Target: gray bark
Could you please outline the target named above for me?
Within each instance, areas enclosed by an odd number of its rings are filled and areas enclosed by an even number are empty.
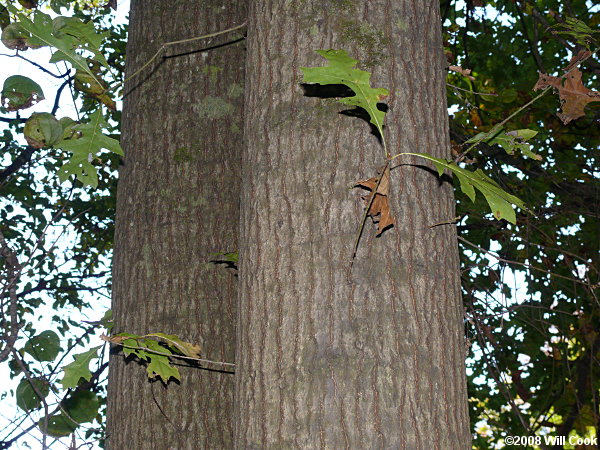
[[[399,157],[391,173],[390,202],[397,225],[376,239],[374,225],[368,223],[352,270],[349,265],[356,229],[364,211],[359,191],[348,189],[358,180],[369,178],[385,163],[381,147],[364,120],[337,113],[346,108],[332,101],[303,95],[300,67],[326,64],[314,49],[343,48],[369,65],[374,86],[391,90],[385,130],[391,153],[426,152],[438,157],[450,157],[439,10],[439,2],[418,0],[309,0],[301,2],[255,0],[249,12],[245,137],[240,243],[240,292],[236,381],[236,448],[347,448],[470,449],[457,241],[454,225],[429,226],[455,218],[451,184],[441,181],[431,166],[414,157]]]
[[[245,51],[241,31],[208,39],[172,46],[148,69],[126,84],[123,117],[124,164],[119,176],[114,262],[113,309],[116,333],[125,331],[138,334],[160,332],[177,335],[183,340],[202,345],[202,356],[210,360],[234,362],[237,283],[234,271],[212,262],[211,252],[236,251],[238,230],[244,63]],[[136,361],[126,363],[122,354],[114,352],[110,361],[107,446],[112,449],[168,449],[229,448],[232,444],[233,374],[181,366],[182,383],[170,382],[166,387],[159,381],[149,381],[143,367]],[[144,65],[165,42],[195,37],[239,25],[245,21],[245,0],[151,1],[136,0],[131,6],[126,72],[128,76]],[[216,47],[237,39],[237,43]]]

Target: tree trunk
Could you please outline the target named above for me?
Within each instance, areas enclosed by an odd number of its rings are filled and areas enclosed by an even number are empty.
[[[178,335],[181,339],[201,345],[203,358],[233,363],[235,350],[236,284],[235,270],[210,262],[216,258],[210,253],[236,251],[238,231],[244,64],[245,50],[241,31],[167,47],[165,52],[147,69],[126,84],[123,118],[123,143],[125,157],[119,180],[115,244],[113,297],[114,331],[141,334],[160,332]],[[233,433],[232,411],[234,382],[232,373],[180,366],[182,381],[165,384],[158,380],[149,381],[138,361],[127,363],[121,352],[112,355],[110,365],[107,446],[112,449],[164,449],[231,448]],[[126,73],[130,76],[150,59],[163,43],[200,36],[242,24],[246,15],[245,0],[153,1],[133,0],[131,8]]]
[[[396,225],[376,239],[373,225],[368,222],[352,269],[349,261],[364,206],[358,191],[348,189],[358,180],[372,177],[385,162],[381,146],[365,121],[337,113],[345,108],[334,101],[307,97],[302,87],[300,67],[327,64],[313,49],[343,48],[366,63],[376,87],[389,88],[386,134],[391,155],[403,152],[427,152],[438,157],[450,157],[439,3],[420,0],[309,0],[302,2],[255,0],[249,14],[245,138],[247,143],[243,160],[240,250],[240,292],[236,378],[236,448],[347,448],[470,449],[457,241],[454,225],[430,226],[454,219],[452,186],[419,158],[396,158],[391,175],[390,202]]]

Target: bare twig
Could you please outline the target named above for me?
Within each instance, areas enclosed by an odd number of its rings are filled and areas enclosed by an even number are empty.
[[[455,89],[467,92],[473,94],[484,96],[498,96],[498,94],[494,93],[488,93],[478,92],[463,88],[459,87],[447,82],[446,85]]]
[[[0,56],[3,56],[12,58],[16,57],[21,59],[33,65],[45,73],[53,77],[58,79],[63,78],[68,75],[68,72],[64,74],[60,74],[58,75],[53,73],[39,64],[25,57],[18,53],[18,50],[17,53],[13,54],[3,54],[5,53],[0,54]]]
[[[214,37],[231,32],[237,30],[246,26],[246,20],[242,24],[228,29],[196,37],[163,43],[152,57],[140,68],[112,89],[116,89],[122,85],[126,82],[137,76],[153,62],[167,47],[209,38]]]
[[[42,431],[42,449],[45,450],[47,449],[46,440],[46,435],[48,428],[48,420],[49,416],[48,409],[48,405],[46,401],[44,396],[35,384],[32,376],[24,362],[22,361],[21,357],[17,351],[16,352],[13,347],[12,353],[17,363],[23,372],[32,389],[39,398],[43,405],[44,409],[44,418],[43,420],[44,428]]]
[[[20,277],[21,267],[16,254],[8,245],[2,232],[0,230],[0,255],[5,259],[6,275],[6,283],[0,295],[0,298],[4,296],[5,292],[8,292],[9,303],[8,310],[9,322],[7,325],[3,319],[2,325],[5,330],[2,339],[5,343],[5,346],[0,353],[0,362],[6,360],[13,349],[18,335],[19,327],[17,309],[17,299],[16,286]]]
[[[562,275],[528,264],[512,260],[509,260],[501,257],[496,253],[492,251],[486,249],[462,237],[458,236],[457,239],[479,250],[492,256],[499,261],[509,264],[517,265],[525,268],[542,272],[555,277],[571,281],[590,287],[598,287],[594,285],[590,285],[590,283],[579,279]]]

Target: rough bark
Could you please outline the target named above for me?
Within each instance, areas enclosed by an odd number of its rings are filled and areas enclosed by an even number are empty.
[[[211,360],[233,362],[235,353],[236,283],[235,272],[223,265],[211,263],[211,252],[236,251],[238,230],[244,63],[245,50],[241,31],[208,39],[172,46],[147,70],[126,84],[123,117],[123,145],[125,156],[119,179],[113,277],[114,332],[125,331],[140,334],[159,332],[175,334],[184,340],[201,345],[203,357]],[[229,448],[232,444],[233,373],[180,366],[182,381],[165,386],[159,381],[150,382],[143,367],[136,360],[126,363],[122,353],[114,353],[110,363],[107,444],[110,449],[166,449]],[[202,35],[239,25],[245,20],[245,0],[154,1],[132,0],[126,71],[128,76],[144,65],[163,43]]]
[[[304,95],[299,67],[326,64],[313,49],[343,48],[371,65],[374,85],[391,90],[386,130],[391,154],[423,151],[439,157],[450,157],[444,81],[445,77],[438,2],[418,0],[309,0],[297,3],[280,0],[254,0],[249,13],[245,138],[247,144],[243,158],[240,251],[240,292],[236,378],[236,448],[353,448],[462,449],[470,448],[456,229],[453,225],[429,227],[454,218],[453,191],[447,179],[442,183],[431,166],[416,158],[401,157],[391,172],[391,204],[397,225],[376,239],[373,225],[368,223],[352,270],[349,265],[356,229],[364,210],[359,191],[349,190],[355,181],[375,176],[377,168],[384,164],[383,151],[365,121],[337,113],[345,108],[333,101]]]

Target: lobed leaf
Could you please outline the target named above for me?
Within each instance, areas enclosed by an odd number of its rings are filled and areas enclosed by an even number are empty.
[[[99,49],[99,44],[106,35],[100,34],[94,37],[96,33],[92,25],[83,24],[79,19],[65,20],[67,18],[57,17],[54,22],[49,15],[36,10],[32,20],[20,13],[17,14],[21,28],[31,35],[26,38],[26,46],[34,48],[45,46],[50,46],[56,49],[50,59],[51,64],[61,61],[68,61],[75,69],[87,72],[100,86],[102,83],[89,67],[86,58],[76,53],[76,49],[83,49],[92,52],[101,64],[106,65],[106,61]],[[81,26],[76,26],[74,21],[81,22]],[[66,26],[68,32],[61,32]]]
[[[73,153],[70,159],[58,172],[60,180],[64,182],[69,176],[74,175],[85,185],[96,187],[98,182],[97,170],[91,163],[92,158],[101,150],[106,149],[118,155],[124,155],[118,140],[111,138],[103,133],[103,129],[108,126],[102,114],[101,110],[97,110],[89,116],[89,122],[84,124],[75,125],[71,129],[78,137],[73,138],[60,141],[54,146]]]
[[[525,142],[537,135],[536,131],[528,129],[519,129],[506,132],[501,131],[495,134],[490,135],[490,133],[479,133],[465,142],[465,144],[469,143],[482,142],[492,145],[496,144],[501,146],[505,150],[507,154],[513,155],[515,152],[520,151],[525,156],[539,161],[543,160],[541,156],[532,152],[530,144]]]
[[[178,380],[182,380],[181,379],[180,373],[177,367],[173,366],[167,356],[150,353],[149,354],[150,361],[147,367],[148,378],[154,378],[157,376],[161,378],[164,383],[167,383],[170,378],[172,377]]]
[[[510,194],[505,191],[495,182],[479,169],[473,172],[460,167],[454,162],[434,157],[424,153],[404,153],[407,154],[418,156],[433,162],[437,169],[440,177],[446,168],[455,174],[459,180],[462,191],[474,202],[476,195],[475,188],[483,194],[487,201],[494,216],[498,219],[504,219],[514,224],[516,223],[516,215],[512,205],[515,205],[522,209],[527,210],[525,204],[517,197]]]
[[[63,367],[64,375],[61,383],[64,389],[75,388],[78,384],[81,378],[85,379],[86,381],[90,380],[92,375],[89,366],[91,360],[97,358],[97,353],[100,348],[100,346],[91,349],[86,352],[74,355],[74,361],[71,363]]]
[[[389,94],[388,90],[383,88],[374,88],[370,86],[370,72],[354,68],[358,61],[350,57],[346,51],[330,49],[328,50],[316,50],[316,52],[328,60],[329,66],[311,68],[307,67],[301,67],[304,75],[303,81],[309,83],[316,83],[324,85],[339,84],[347,86],[356,94],[352,97],[344,97],[337,100],[343,104],[357,106],[364,109],[370,115],[370,121],[377,129],[383,139],[383,124],[386,112],[379,110],[376,104]]]

